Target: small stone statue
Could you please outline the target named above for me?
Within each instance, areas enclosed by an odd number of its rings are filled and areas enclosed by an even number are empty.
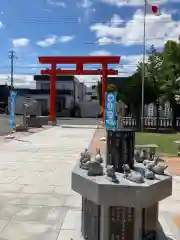
[[[146,166],[144,172],[144,177],[147,179],[153,180],[155,177],[155,173],[150,170],[149,170],[148,166]]]
[[[145,149],[143,149],[140,154],[140,158],[142,159],[142,162],[147,159],[149,159],[149,155],[147,150]]]
[[[124,176],[125,178],[133,182],[139,183],[143,183],[144,181],[144,177],[141,173],[135,172],[130,170],[129,166],[126,164],[124,166],[123,164]]]
[[[160,175],[164,175],[165,168],[166,170],[168,166],[169,165],[162,163],[158,163],[154,165],[147,164],[148,169],[154,173]]]
[[[98,147],[96,150],[95,162],[96,161],[100,163],[103,163],[103,159],[101,155],[100,150]]]
[[[80,168],[87,169],[88,167],[88,165],[91,160],[91,156],[87,148],[86,147],[85,151],[80,153]]]
[[[154,152],[150,152],[149,156],[149,160],[152,161],[153,161],[156,156],[155,156]]]
[[[140,155],[140,152],[136,150],[134,154],[134,158],[136,162],[140,163],[144,162],[143,161]]]
[[[108,165],[106,170],[107,176],[112,178],[115,174],[114,166],[112,165]]]
[[[103,166],[100,164],[104,161],[103,160],[100,154],[100,150],[98,149],[97,148],[97,153],[99,153],[95,156],[94,160],[89,161],[88,164],[88,176],[102,176],[103,174]]]
[[[151,160],[153,161],[148,160],[144,160],[143,163],[145,166],[152,166],[152,167],[156,165],[157,164],[157,160]]]
[[[117,183],[119,182],[116,176],[114,166],[112,165],[108,165],[106,171],[107,177],[110,178],[111,178],[112,182]]]
[[[131,170],[128,164],[123,164],[123,167],[122,167],[125,172],[127,173],[131,173]]]

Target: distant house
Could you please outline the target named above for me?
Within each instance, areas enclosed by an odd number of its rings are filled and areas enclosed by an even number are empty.
[[[8,105],[9,89],[8,85],[4,84],[5,85],[0,85],[0,111],[2,112],[4,112],[8,109],[6,109]]]

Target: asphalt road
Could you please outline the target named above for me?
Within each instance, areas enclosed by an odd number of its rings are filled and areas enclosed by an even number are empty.
[[[58,125],[70,125],[68,126],[75,125],[90,125],[94,126],[98,124],[99,123],[99,119],[83,118],[58,118]],[[9,115],[1,114],[0,114],[0,136],[3,136],[9,134],[11,130],[9,124]],[[15,122],[18,126],[18,124],[22,124],[22,116],[15,116]]]

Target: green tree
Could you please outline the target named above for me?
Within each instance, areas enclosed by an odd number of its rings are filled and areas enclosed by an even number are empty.
[[[141,123],[140,119],[141,115],[142,93],[142,66],[141,62],[138,66],[136,73],[129,77],[127,79],[122,86],[120,90],[120,99],[127,105],[130,110],[131,114],[136,117],[137,127],[140,128],[140,123]],[[153,88],[150,81],[149,82],[147,78],[145,78],[144,87],[144,104],[148,104],[152,102],[153,101],[155,97]]]
[[[162,75],[163,69],[163,54],[158,52],[157,51],[154,45],[153,44],[147,52],[148,54],[148,62],[147,62],[145,70],[146,76],[151,85],[151,86],[153,89],[154,98],[152,100],[152,104],[153,102],[156,106],[156,129],[158,132],[159,128],[159,122],[160,114],[159,110],[160,106],[160,101],[163,93],[164,93],[162,88],[163,82],[163,73]]]
[[[176,119],[179,114],[179,106],[176,101],[175,96],[177,94],[179,94],[180,86],[180,82],[176,80],[179,78],[180,74],[180,43],[178,43],[174,41],[169,41],[165,44],[163,54],[163,73],[164,81],[162,87],[164,92],[164,96],[166,100],[168,100],[171,106],[172,110],[172,125],[173,129],[176,129]]]
[[[102,99],[102,83],[100,80],[97,85],[97,90],[98,100],[101,107]],[[109,84],[107,87],[107,92],[117,92],[117,102],[119,99],[119,92],[115,85],[113,84]]]

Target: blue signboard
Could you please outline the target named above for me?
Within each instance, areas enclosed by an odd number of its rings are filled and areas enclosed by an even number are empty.
[[[15,108],[16,100],[17,92],[11,91],[10,94],[10,105],[9,103],[10,111],[10,127],[12,130],[15,126],[15,116],[14,118],[15,114]]]
[[[105,115],[105,119],[106,129],[112,130],[116,129],[117,125],[116,116],[116,97],[117,93],[115,92],[111,93],[106,93],[106,102]]]

